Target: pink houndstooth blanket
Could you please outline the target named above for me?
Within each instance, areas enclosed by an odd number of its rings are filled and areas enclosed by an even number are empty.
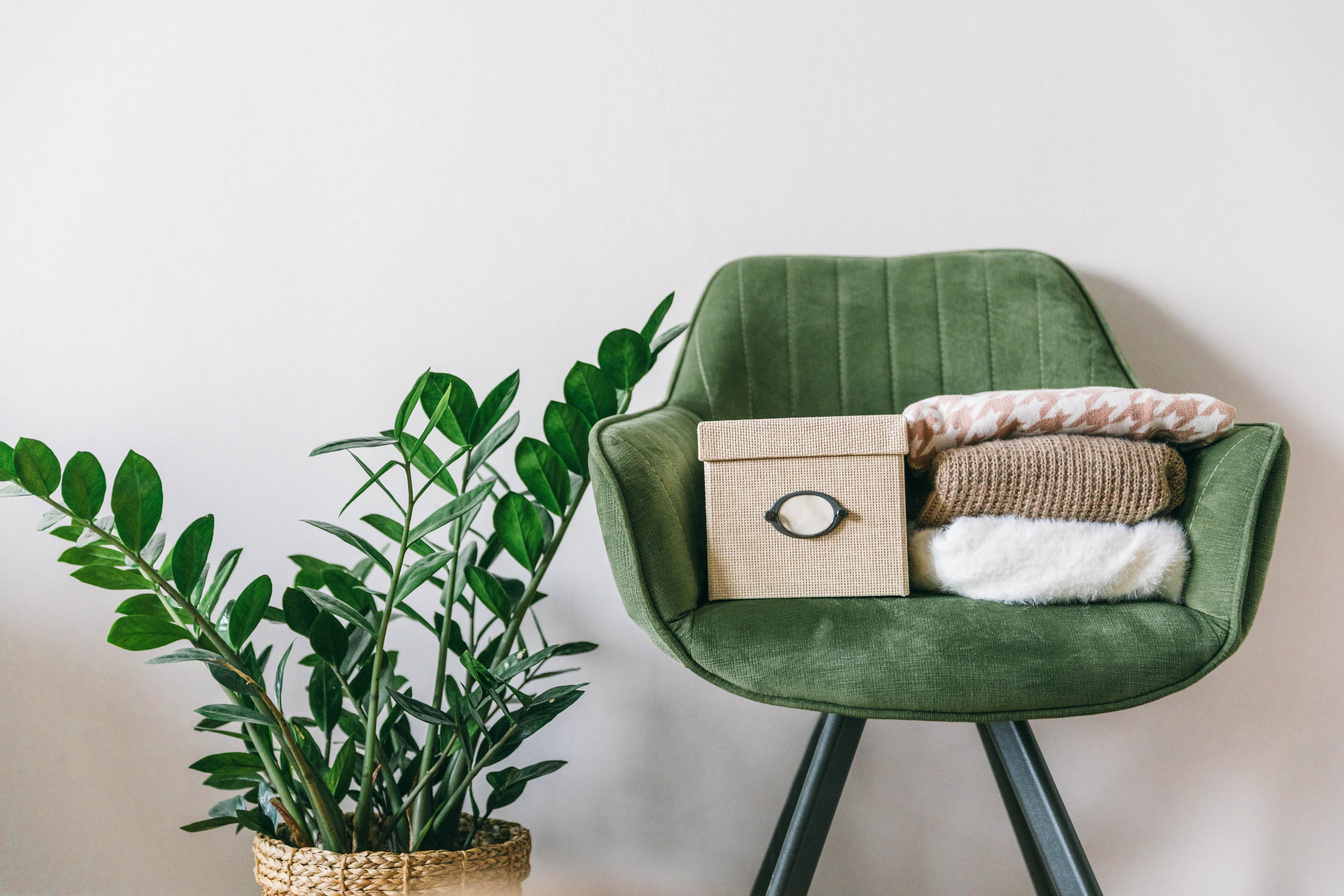
[[[1168,394],[1149,389],[1129,389],[1109,387],[981,392],[971,395],[939,395],[910,404],[903,413],[908,422],[909,462],[913,468],[926,468],[939,450],[991,440],[1046,434],[1072,434],[1123,437],[1139,440],[1155,439],[1185,445],[1203,445],[1216,440],[1230,431],[1237,415],[1233,407],[1204,394]]]

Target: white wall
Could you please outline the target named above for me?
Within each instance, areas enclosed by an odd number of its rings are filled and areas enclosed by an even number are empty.
[[[64,456],[87,447],[113,463],[130,446],[156,460],[167,484],[170,528],[213,510],[222,544],[249,546],[241,573],[288,575],[287,553],[332,548],[297,519],[332,516],[355,479],[338,458],[305,459],[314,443],[383,426],[410,380],[429,364],[487,385],[521,364],[527,432],[575,356],[590,357],[606,329],[638,322],[673,287],[681,320],[719,264],[752,253],[894,254],[1001,246],[1041,248],[1076,266],[1147,385],[1223,396],[1249,420],[1282,421],[1294,445],[1292,477],[1262,611],[1247,646],[1206,682],[1151,706],[1103,717],[1040,723],[1036,728],[1107,894],[1327,894],[1344,888],[1344,735],[1339,536],[1344,495],[1344,407],[1337,384],[1344,322],[1337,269],[1344,238],[1344,13],[1333,3],[1110,3],[92,3],[6,2],[0,21],[0,438],[44,437]],[[184,766],[209,748],[189,712],[215,695],[193,668],[151,667],[102,643],[113,602],[66,577],[54,540],[33,531],[40,509],[12,500],[0,504],[0,885],[10,894],[253,894],[246,839],[177,832],[213,801]],[[552,626],[605,645],[587,664],[592,693],[549,732],[549,753],[572,761],[511,810],[537,837],[531,893],[744,893],[811,721],[722,694],[662,656],[622,614],[591,509],[584,510],[550,581]],[[818,893],[1028,893],[1030,888],[972,727],[924,722],[871,724],[818,876]],[[658,399],[666,367],[640,400]]]

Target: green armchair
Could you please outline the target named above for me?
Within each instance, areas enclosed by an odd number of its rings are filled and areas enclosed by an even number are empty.
[[[1234,652],[1251,626],[1265,579],[1287,473],[1290,448],[1277,424],[1246,424],[1211,446],[1186,453],[1190,482],[1179,515],[1188,530],[1193,559],[1182,606],[1159,602],[1041,606],[1004,605],[946,595],[707,602],[703,469],[697,458],[695,429],[700,420],[889,413],[930,395],[1009,389],[1138,384],[1077,276],[1055,258],[1029,251],[1003,250],[887,258],[762,257],[733,262],[715,273],[695,313],[665,403],[649,411],[602,420],[591,432],[591,465],[599,516],[618,589],[629,614],[661,648],[692,671],[725,690],[756,701],[823,712],[753,893],[805,894],[865,718],[894,718],[977,722],[1039,893],[1099,893],[1025,720],[1114,711],[1152,701],[1196,682]]]

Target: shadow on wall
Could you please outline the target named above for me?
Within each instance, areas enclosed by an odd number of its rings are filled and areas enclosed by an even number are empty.
[[[1214,892],[1213,880],[1222,880],[1226,892],[1314,891],[1340,873],[1334,856],[1344,784],[1333,772],[1344,736],[1335,683],[1344,680],[1344,662],[1329,635],[1344,624],[1344,610],[1332,585],[1341,575],[1337,538],[1344,519],[1344,458],[1318,429],[1274,400],[1246,371],[1247,366],[1210,347],[1156,303],[1122,283],[1086,272],[1080,273],[1141,383],[1165,391],[1201,391],[1234,403],[1241,421],[1282,423],[1293,450],[1289,481],[1264,597],[1252,632],[1236,656],[1194,687],[1142,708],[1088,719],[1041,722],[1036,727],[1102,880],[1126,892]]]

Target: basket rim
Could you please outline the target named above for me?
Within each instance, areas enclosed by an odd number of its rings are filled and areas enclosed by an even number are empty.
[[[519,823],[491,817],[488,823],[509,831],[510,837],[502,842],[473,847],[463,850],[420,850],[408,853],[377,850],[361,850],[357,852],[341,853],[314,846],[306,847],[294,847],[282,841],[259,832],[254,833],[253,850],[265,849],[271,851],[283,850],[306,859],[340,863],[343,857],[358,855],[402,858],[410,855],[412,863],[440,860],[450,857],[472,858],[503,854],[530,847],[531,843],[530,831]],[[464,812],[463,818],[473,817]]]

